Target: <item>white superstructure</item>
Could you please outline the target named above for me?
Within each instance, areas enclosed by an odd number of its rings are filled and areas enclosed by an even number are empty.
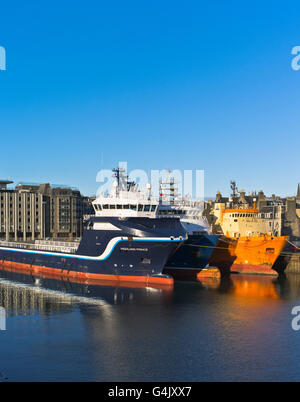
[[[174,189],[174,182],[170,181],[168,190],[164,182],[164,188],[160,187],[160,197],[156,198],[151,195],[151,186],[148,184],[146,189],[140,190],[136,184],[128,181],[128,178],[124,176],[122,170],[116,168],[116,179],[110,192],[106,194],[100,194],[93,203],[96,216],[125,218],[130,217],[171,218],[179,218],[186,231],[190,235],[198,235],[202,233],[210,233],[210,229],[207,220],[202,215],[204,203],[191,200],[188,197],[180,198]]]
[[[206,233],[211,234],[210,228],[207,219],[203,217],[204,201],[195,201],[186,196],[181,199],[177,191],[177,186],[174,177],[169,177],[166,182],[160,181],[160,198],[159,215],[164,216],[169,216],[174,215],[178,217],[189,235],[198,235],[202,233]]]
[[[186,230],[189,235],[198,235],[202,233],[211,233],[207,219],[203,215],[203,202],[192,201],[185,198],[181,199],[177,198],[170,204],[167,202],[162,202],[159,208],[158,214],[161,216],[175,216],[179,217],[182,224]]]
[[[116,178],[118,179],[114,182],[110,193],[106,194],[100,194],[93,203],[96,216],[106,217],[117,217],[121,218],[132,217],[144,217],[153,218],[157,217],[157,212],[159,204],[159,200],[151,195],[151,187],[148,183],[146,190],[145,188],[142,192],[134,182],[128,182],[127,177],[122,176],[122,172],[118,168]]]

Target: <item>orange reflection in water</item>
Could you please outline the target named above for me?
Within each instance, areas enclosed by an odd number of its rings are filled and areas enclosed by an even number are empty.
[[[251,298],[257,298],[280,299],[276,289],[274,282],[274,278],[267,277],[258,277],[247,275],[232,275],[231,279],[233,283],[233,287],[231,288],[230,293],[240,296]]]
[[[199,281],[203,286],[209,289],[222,291],[222,293],[227,293],[241,297],[252,299],[263,299],[261,298],[278,300],[280,297],[276,289],[274,278],[267,276],[249,275],[233,274],[228,278],[201,278]]]

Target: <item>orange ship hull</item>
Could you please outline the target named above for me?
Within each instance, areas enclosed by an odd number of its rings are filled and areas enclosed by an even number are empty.
[[[261,235],[263,236],[251,237],[242,237],[236,238],[237,242],[235,250],[236,259],[235,260],[231,267],[231,272],[276,275],[280,272],[273,269],[275,263],[278,257],[285,246],[288,239],[286,236],[275,237],[268,235]]]

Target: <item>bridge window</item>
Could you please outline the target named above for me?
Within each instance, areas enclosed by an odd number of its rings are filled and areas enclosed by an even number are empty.
[[[154,212],[156,208],[156,205],[152,205],[151,208],[151,212]]]
[[[144,205],[140,204],[138,206],[138,211],[141,211],[139,212],[143,211],[143,206]]]
[[[103,209],[109,209],[109,208],[108,204],[104,204],[103,207]]]
[[[131,206],[130,204],[130,209],[136,211],[137,206],[132,204]]]
[[[147,212],[151,211],[150,210],[150,205],[145,205],[144,207],[144,211]]]
[[[117,209],[122,209],[122,205],[118,204],[117,207]]]

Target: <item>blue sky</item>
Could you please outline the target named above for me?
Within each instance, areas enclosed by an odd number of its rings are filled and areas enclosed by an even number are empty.
[[[14,181],[63,183],[78,187],[83,193],[92,194],[97,191],[96,175],[99,170],[114,167],[120,161],[127,161],[129,169],[205,169],[206,195],[213,195],[217,190],[228,194],[230,180],[235,179],[239,187],[248,191],[264,189],[267,194],[293,195],[300,180],[299,162],[300,154],[299,115],[300,109],[300,72],[291,69],[291,49],[300,44],[300,4],[295,1],[217,1],[213,2],[191,1],[105,1],[65,2],[55,0],[50,2],[18,1],[2,3],[0,15],[0,46],[5,46],[7,57],[7,71],[0,71],[1,178],[11,177]]]

